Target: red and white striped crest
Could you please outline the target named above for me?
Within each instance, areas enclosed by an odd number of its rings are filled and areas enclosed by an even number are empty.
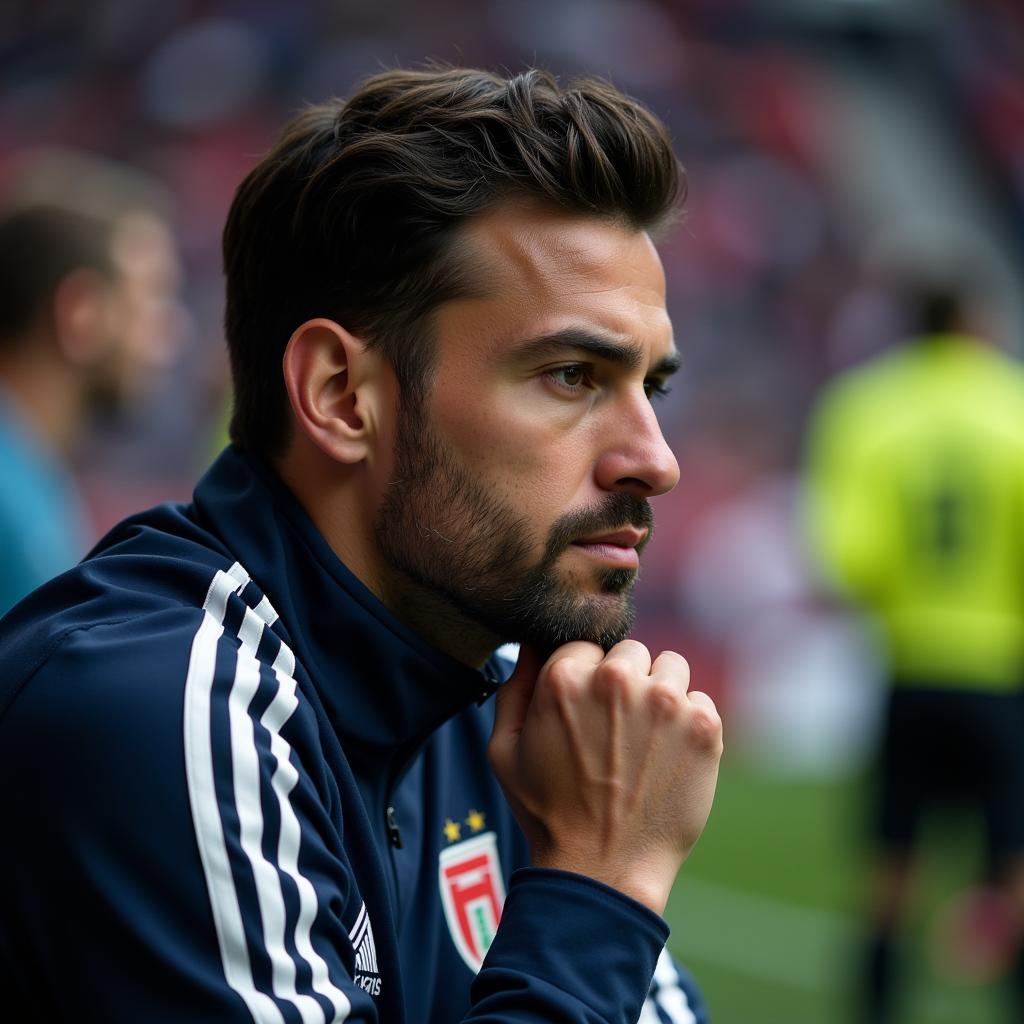
[[[439,884],[445,916],[454,945],[472,971],[478,972],[496,931],[505,897],[505,891],[497,850],[495,833],[489,831],[442,850],[439,859]]]

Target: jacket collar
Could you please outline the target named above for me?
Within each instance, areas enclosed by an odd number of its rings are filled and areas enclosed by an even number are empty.
[[[293,495],[270,468],[231,446],[217,460],[196,488],[193,505],[199,523],[218,535],[273,604],[281,619],[274,626],[305,668],[355,771],[387,775],[381,782],[394,781],[429,736],[456,713],[493,692],[498,676],[489,662],[482,672],[458,662],[429,644],[398,620],[339,560]]]

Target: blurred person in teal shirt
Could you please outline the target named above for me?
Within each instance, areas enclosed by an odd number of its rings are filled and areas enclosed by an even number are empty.
[[[155,207],[121,186],[131,175],[111,174],[106,165],[85,156],[60,155],[25,168],[27,182],[0,220],[0,615],[37,586],[74,565],[87,551],[93,533],[69,464],[96,411],[108,413],[146,390],[151,350],[165,345],[166,323],[161,314],[177,289],[177,260],[170,233]],[[53,172],[57,163],[87,198]]]
[[[964,800],[980,811],[985,822],[988,880],[1002,890],[1007,921],[1007,960],[1017,957],[1015,1022],[1024,1019],[1024,974],[1013,941],[1024,915],[1024,371],[1017,362],[967,331],[967,296],[949,283],[918,283],[912,304],[920,314],[920,336],[845,373],[825,388],[811,420],[807,474],[810,534],[822,567],[838,591],[873,617],[881,638],[891,683],[878,768],[876,836],[880,854],[875,874],[870,938],[864,964],[862,1020],[879,1024],[898,1019],[898,937],[910,909],[916,841],[924,813],[936,804]]]

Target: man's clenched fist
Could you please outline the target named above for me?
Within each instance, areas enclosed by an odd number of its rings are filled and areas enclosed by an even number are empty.
[[[570,870],[598,879],[662,913],[677,872],[704,828],[712,804],[722,747],[722,725],[713,701],[704,693],[688,691],[689,667],[682,656],[667,651],[653,661],[643,644],[625,639],[606,654],[598,645],[580,641],[561,646],[543,665],[524,647],[514,676],[499,690],[495,724],[489,748],[490,760],[528,840],[534,865]]]

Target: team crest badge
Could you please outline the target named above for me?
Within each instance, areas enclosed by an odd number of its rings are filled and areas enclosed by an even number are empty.
[[[455,947],[471,970],[477,973],[496,932],[505,896],[505,891],[494,832],[486,832],[441,850],[439,860],[439,885],[446,920]]]

